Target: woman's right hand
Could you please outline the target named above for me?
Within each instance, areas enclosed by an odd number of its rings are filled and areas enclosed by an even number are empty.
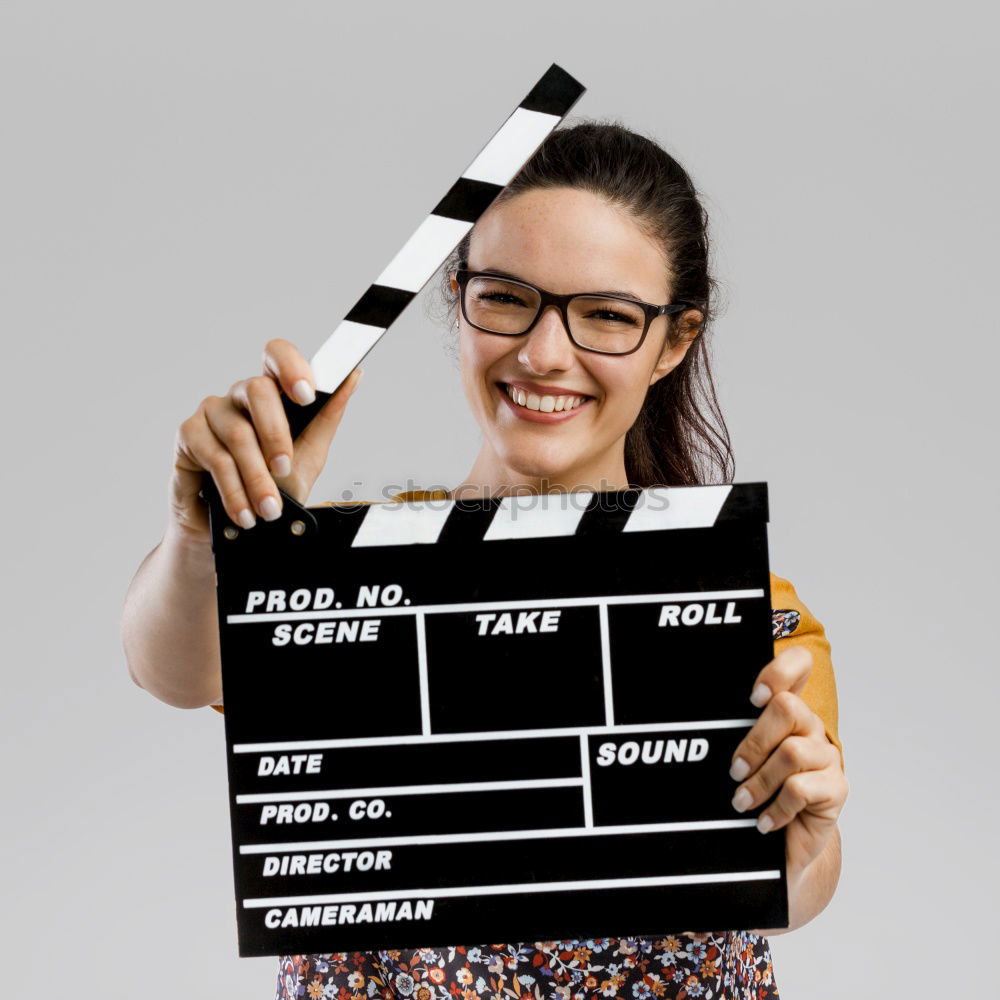
[[[324,466],[331,443],[349,399],[360,379],[361,369],[355,369],[293,443],[280,391],[302,406],[315,401],[315,384],[310,365],[294,345],[283,339],[273,339],[265,346],[263,374],[236,382],[224,397],[210,396],[203,400],[194,414],[182,423],[176,437],[170,504],[172,523],[185,534],[205,543],[209,540],[208,508],[199,497],[205,471],[212,475],[230,519],[245,528],[251,528],[259,516],[272,521],[282,514],[279,487],[303,504]]]

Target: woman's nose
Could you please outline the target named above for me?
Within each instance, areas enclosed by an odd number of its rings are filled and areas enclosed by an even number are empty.
[[[539,374],[555,370],[567,369],[572,365],[574,348],[560,312],[553,304],[544,310],[518,351],[518,360],[527,368]]]

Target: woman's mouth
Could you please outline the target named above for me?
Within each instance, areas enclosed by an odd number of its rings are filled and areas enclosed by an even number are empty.
[[[593,401],[593,397],[582,394],[548,394],[534,393],[509,383],[497,382],[496,386],[507,403],[518,417],[531,421],[547,423],[560,422],[570,418]]]

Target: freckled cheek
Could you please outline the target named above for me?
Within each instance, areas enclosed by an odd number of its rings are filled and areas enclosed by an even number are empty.
[[[489,384],[497,380],[490,377],[491,370],[506,354],[505,346],[502,342],[492,343],[493,338],[472,336],[464,330],[460,336],[459,349],[459,357],[463,381],[468,388],[478,395],[489,394]]]
[[[631,398],[635,392],[635,382],[619,367],[604,366],[601,370],[592,369],[592,375],[594,380],[600,388],[600,397],[603,408],[618,411],[631,405]]]
[[[632,425],[641,409],[645,395],[643,375],[642,371],[637,370],[632,372],[618,371],[597,377],[601,390],[600,408],[595,415],[599,416],[601,423],[615,429],[616,433],[622,432]]]

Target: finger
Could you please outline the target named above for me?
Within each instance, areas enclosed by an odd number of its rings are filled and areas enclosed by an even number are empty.
[[[783,828],[805,810],[824,820],[834,822],[839,815],[846,797],[846,783],[834,767],[821,770],[804,771],[790,776],[785,782],[777,798],[757,819],[757,828],[763,833]]]
[[[362,369],[356,368],[342,383],[298,437],[295,443],[295,463],[309,479],[310,486],[318,477],[325,463],[332,440],[342,420],[348,401],[361,381]]]
[[[785,648],[761,670],[755,681],[750,698],[751,703],[758,707],[764,706],[777,691],[790,691],[797,694],[805,687],[812,665],[812,653],[805,647],[799,644]]]
[[[228,398],[206,408],[206,416],[210,429],[234,459],[246,493],[254,509],[269,522],[280,517],[282,508],[279,490],[267,467],[253,426],[244,414],[234,407]]]
[[[263,361],[265,374],[275,379],[287,396],[301,405],[311,405],[315,400],[315,381],[310,365],[295,346],[285,339],[276,338],[269,341],[265,347]]]
[[[732,802],[738,813],[767,802],[791,775],[806,771],[823,769],[833,764],[833,755],[828,751],[837,749],[826,740],[825,733],[810,736],[792,735],[782,740],[757,771],[736,789]]]
[[[234,522],[247,529],[254,526],[255,520],[247,494],[235,460],[210,429],[204,409],[200,408],[198,412],[182,424],[177,436],[175,466],[190,476],[196,476],[200,479],[206,472],[210,474],[218,491],[227,516]]]
[[[779,691],[769,702],[759,717],[738,745],[733,755],[730,773],[734,780],[742,781],[757,771],[776,747],[793,734],[816,738],[821,735],[825,738],[825,731],[822,721],[799,696],[789,691]]]
[[[254,429],[267,466],[276,479],[284,479],[292,473],[293,444],[287,418],[282,403],[278,386],[272,377],[261,375],[236,383],[230,393],[235,405],[248,415]]]

